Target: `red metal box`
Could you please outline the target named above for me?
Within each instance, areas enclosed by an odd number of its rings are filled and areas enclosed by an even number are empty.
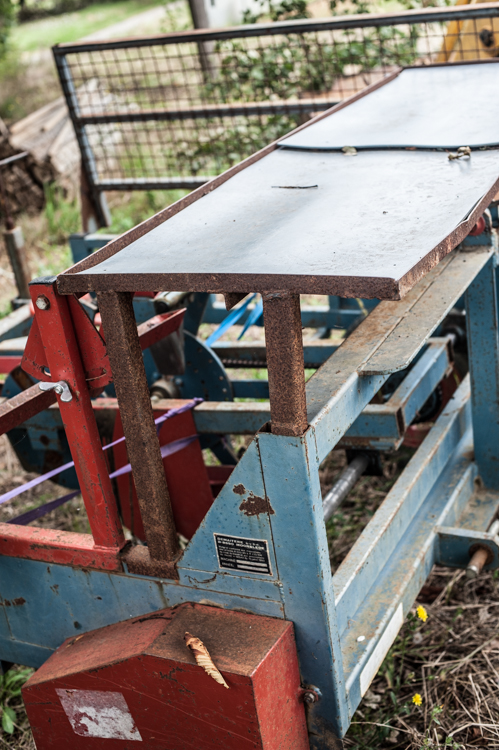
[[[169,750],[308,750],[309,745],[303,704],[300,700],[300,680],[292,622],[189,603],[119,623],[68,639],[25,684],[23,696],[38,750],[86,749]],[[186,630],[202,640],[230,689],[218,684],[196,663],[184,640]]]

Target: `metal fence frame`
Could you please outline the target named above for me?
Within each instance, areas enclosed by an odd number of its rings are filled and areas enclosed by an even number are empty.
[[[92,206],[97,225],[105,226],[110,223],[104,192],[112,190],[123,191],[130,190],[195,189],[212,178],[205,176],[179,176],[151,178],[99,179],[95,155],[86,130],[90,125],[126,122],[177,121],[200,118],[205,119],[231,117],[239,115],[290,114],[326,111],[339,101],[320,100],[244,102],[215,104],[208,104],[188,109],[152,109],[147,111],[102,113],[85,115],[80,112],[77,92],[68,61],[68,56],[81,53],[191,43],[196,43],[203,64],[203,51],[208,48],[209,43],[253,37],[263,37],[335,30],[358,29],[429,23],[499,18],[499,2],[464,6],[416,10],[387,14],[360,14],[348,16],[257,24],[214,30],[193,30],[156,36],[95,42],[60,44],[53,47],[54,58],[82,157],[82,185]]]

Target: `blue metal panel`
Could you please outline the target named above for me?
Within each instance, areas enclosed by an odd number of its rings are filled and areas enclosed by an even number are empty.
[[[24,304],[0,320],[0,341],[18,338],[28,335],[33,319],[30,313],[29,304]]]
[[[231,380],[234,398],[269,399],[269,386],[267,380]]]
[[[68,637],[135,616],[188,601],[202,602],[232,609],[245,609],[259,614],[283,618],[281,602],[213,591],[207,592],[204,586],[186,586],[176,582],[129,575],[86,570],[16,558],[0,557],[0,579],[2,616],[0,620],[0,659],[37,667]]]
[[[466,303],[469,359],[473,412],[473,421],[475,457],[479,473],[487,487],[499,490],[499,343],[497,297],[497,271],[494,257],[486,265],[468,289],[466,296]]]
[[[352,710],[356,708],[385,656],[415,598],[437,559],[438,545],[437,525],[453,515],[458,515],[469,497],[470,483],[469,469],[470,465],[469,453],[471,434],[470,428],[454,451],[446,468],[421,507],[415,515],[409,528],[401,533],[393,553],[384,560],[377,579],[369,590],[361,587],[359,591],[359,606],[356,612],[351,614],[348,628],[342,636],[342,642],[345,672]],[[411,463],[418,463],[417,453]]]
[[[365,317],[354,300],[354,306],[351,308],[331,308],[325,305],[309,306],[302,306],[302,323],[305,328],[326,328],[347,329],[362,316]],[[215,302],[207,308],[203,319],[203,323],[220,324],[228,314],[224,304]],[[249,309],[238,321],[238,325],[243,325],[246,321],[250,313]],[[378,300],[365,300],[366,303],[370,303],[367,309],[373,308],[378,302]],[[254,324],[258,326],[263,326],[263,319],[261,318]]]
[[[276,579],[276,564],[273,541],[269,519],[273,514],[272,497],[267,500],[260,463],[257,440],[253,440],[242,457],[186,549],[179,565],[180,581],[186,582],[191,570],[204,571],[216,573],[220,570],[215,547],[214,534],[219,533],[235,537],[267,540],[272,571],[272,576],[247,572],[224,570],[226,583],[234,577],[236,586],[250,578],[262,578],[267,581]]]
[[[393,553],[401,537],[406,531],[445,467],[453,451],[466,431],[470,418],[469,382],[466,378],[419,449],[414,460],[410,462],[373,519],[356,542],[334,577],[335,600],[338,612],[338,621],[340,632],[344,631],[376,579],[379,571]]]
[[[485,532],[467,530],[465,529],[441,526],[437,529],[438,537],[437,562],[448,567],[452,567],[465,568],[469,562],[471,557],[473,548],[479,545],[487,547],[490,551],[491,555],[490,561],[485,565],[485,569],[495,569],[499,567],[499,546],[497,542],[497,537]]]
[[[330,453],[343,435],[352,424],[363,409],[371,400],[389,376],[389,374],[360,377],[354,372],[341,389],[335,392],[325,407],[317,414],[312,415],[311,424],[315,427],[318,454],[320,462]]]
[[[438,343],[431,343],[407,375],[390,400],[392,406],[400,405],[403,411],[403,418],[405,426],[409,426],[419,411],[445,375],[449,367],[448,342],[444,338]]]
[[[231,410],[226,412],[223,408],[224,404],[219,405],[218,409],[206,410],[199,408],[195,409],[193,413],[196,426],[199,433],[227,434],[249,434],[254,435],[270,418],[270,406],[268,402],[267,403],[249,404],[244,404],[244,407],[251,406],[251,410],[238,410],[237,407],[241,405],[230,404]]]
[[[294,622],[301,671],[303,683],[317,686],[325,698],[316,705],[311,732],[311,748],[326,748],[325,738],[329,730],[341,736],[348,728],[348,709],[343,698],[343,681],[341,653],[335,611],[327,539],[323,517],[321,491],[318,472],[319,462],[313,428],[301,438],[286,437],[263,433],[258,435],[266,494],[275,512],[270,518],[279,574],[283,588],[285,617]]]

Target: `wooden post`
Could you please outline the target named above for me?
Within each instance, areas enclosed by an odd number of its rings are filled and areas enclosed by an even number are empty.
[[[18,292],[19,299],[30,300],[29,283],[31,277],[26,255],[24,239],[21,227],[18,226],[4,231],[4,239],[11,266],[13,271]]]
[[[207,80],[213,77],[215,70],[215,66],[212,53],[214,48],[213,42],[198,42],[198,48],[201,66]],[[209,29],[209,21],[204,0],[188,0],[194,29]]]

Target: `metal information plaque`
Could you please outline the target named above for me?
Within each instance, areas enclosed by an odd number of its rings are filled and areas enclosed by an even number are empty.
[[[215,543],[220,567],[224,568],[268,575],[272,575],[267,540],[261,540],[230,536],[214,533]]]

